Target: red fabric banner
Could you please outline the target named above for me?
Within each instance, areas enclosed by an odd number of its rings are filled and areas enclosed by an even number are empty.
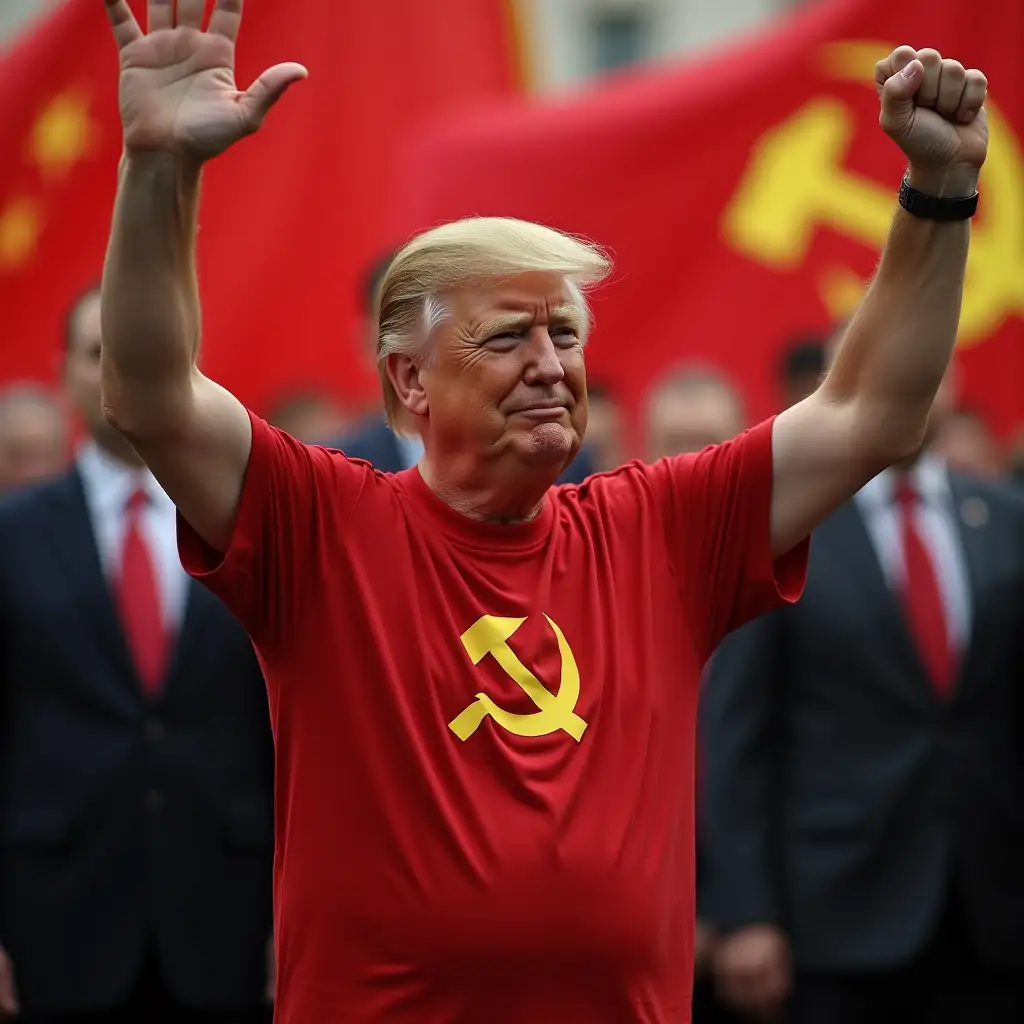
[[[1020,57],[1024,12],[1020,0],[979,0],[968,13],[950,0],[834,0],[807,8],[761,37],[695,65],[649,70],[551,104],[499,104],[414,140],[400,162],[405,174],[393,203],[392,235],[397,241],[432,223],[472,214],[507,215],[539,220],[589,237],[609,247],[617,261],[617,277],[595,297],[596,331],[588,357],[591,377],[601,379],[630,408],[665,367],[687,359],[712,360],[734,376],[745,392],[752,416],[761,417],[776,409],[776,365],[781,348],[795,334],[826,327],[853,310],[887,233],[903,168],[902,155],[878,127],[872,65],[897,45],[933,46],[990,76],[992,142],[974,234],[959,342],[965,394],[1001,433],[1024,421],[1024,70]]]
[[[204,184],[199,263],[205,315],[204,370],[259,409],[282,389],[315,381],[344,395],[372,396],[377,385],[359,346],[358,315],[360,281],[368,263],[380,255],[396,143],[421,117],[517,89],[517,59],[512,42],[509,0],[445,0],[442,11],[419,0],[351,4],[335,0],[254,0],[248,4],[239,47],[239,83],[244,89],[263,68],[284,60],[300,61],[310,70],[310,79],[293,87],[261,132],[209,166]],[[3,312],[1,377],[53,380],[67,302],[101,275],[121,145],[117,100],[117,56],[101,0],[68,0],[0,59],[0,308]],[[137,16],[144,15],[144,2],[131,0]]]

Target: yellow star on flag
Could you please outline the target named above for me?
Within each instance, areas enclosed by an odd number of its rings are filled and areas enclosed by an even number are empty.
[[[95,126],[90,117],[88,97],[80,91],[69,90],[56,95],[40,114],[31,130],[29,138],[29,156],[47,178],[62,177],[90,150]]]
[[[0,209],[0,269],[13,269],[25,263],[34,254],[42,225],[42,214],[39,204],[29,198],[14,199]]]

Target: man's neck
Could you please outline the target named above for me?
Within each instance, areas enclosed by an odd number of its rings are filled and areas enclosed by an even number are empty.
[[[437,467],[428,455],[419,463],[419,471],[429,489],[449,506],[468,518],[479,521],[509,524],[529,521],[536,517],[542,507],[545,494],[557,478],[559,470],[525,474],[521,471],[502,473],[498,467],[490,467],[486,473],[474,474],[454,466]]]

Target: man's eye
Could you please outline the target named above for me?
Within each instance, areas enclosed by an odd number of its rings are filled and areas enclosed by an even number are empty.
[[[485,344],[502,344],[506,345],[516,343],[523,336],[518,332],[509,331],[503,332],[489,336],[486,340]]]
[[[562,340],[568,340],[571,342],[577,340],[578,334],[575,328],[566,326],[557,328],[552,333],[552,337]]]

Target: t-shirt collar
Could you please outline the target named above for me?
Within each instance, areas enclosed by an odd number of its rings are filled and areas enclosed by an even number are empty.
[[[502,523],[473,519],[457,511],[432,492],[416,466],[397,474],[397,482],[418,512],[438,526],[446,535],[467,546],[482,548],[499,557],[505,552],[519,554],[545,542],[550,532],[555,512],[552,491],[547,494],[537,515],[529,521]]]

